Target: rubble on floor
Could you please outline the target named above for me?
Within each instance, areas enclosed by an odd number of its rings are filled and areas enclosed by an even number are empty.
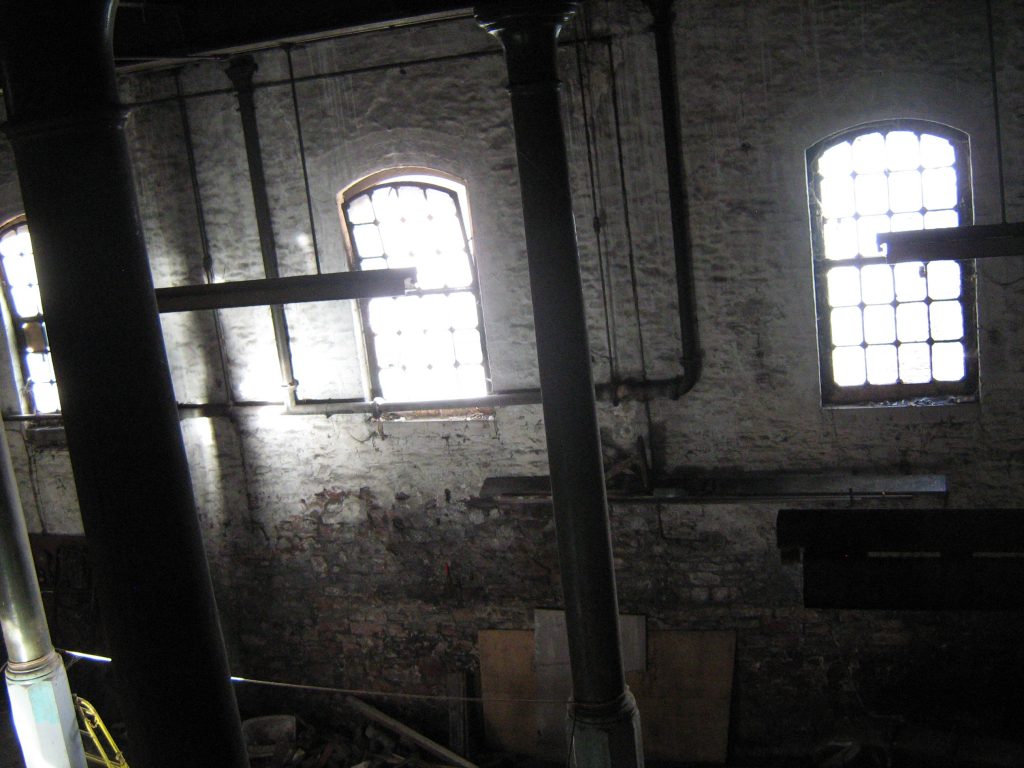
[[[345,702],[350,713],[343,730],[322,731],[292,715],[274,715],[252,718],[243,722],[243,730],[252,768],[381,768],[385,766],[407,766],[411,768],[478,768],[475,764],[359,699],[349,696]]]

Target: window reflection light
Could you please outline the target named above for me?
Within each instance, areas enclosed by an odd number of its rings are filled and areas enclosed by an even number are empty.
[[[825,269],[825,295],[832,352],[832,379],[840,387],[958,381],[966,375],[963,340],[965,331],[961,266],[955,262],[883,264],[869,261],[883,255],[877,244],[877,234],[959,226],[959,197],[955,146],[943,136],[903,129],[870,131],[827,148],[817,158],[814,169],[821,222],[821,253],[828,262],[839,262]]]
[[[374,394],[385,399],[413,401],[478,396],[488,393],[479,308],[463,188],[455,188],[455,182],[424,174],[398,174],[344,200],[342,206],[349,230],[355,268],[363,269],[411,266],[417,268],[417,290],[413,295],[368,300],[364,305],[367,338],[377,365],[371,373]]]

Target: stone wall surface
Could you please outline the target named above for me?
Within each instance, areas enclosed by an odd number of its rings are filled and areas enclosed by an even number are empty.
[[[656,473],[699,471],[941,473],[949,479],[951,507],[1019,507],[1024,480],[1022,261],[979,261],[977,284],[982,395],[978,403],[957,406],[829,409],[820,406],[804,151],[824,136],[869,120],[911,116],[948,123],[970,134],[976,222],[998,222],[1001,208],[985,13],[978,2],[727,1],[678,4],[674,40],[704,372],[695,389],[681,398],[599,405],[602,433],[609,455],[625,456],[644,438]],[[182,431],[234,670],[249,678],[440,695],[448,671],[475,670],[478,629],[532,627],[532,608],[562,606],[553,520],[545,503],[499,504],[477,498],[486,477],[547,474],[541,407],[504,406],[487,418],[376,420],[364,414],[283,415],[281,382],[268,310],[258,308],[163,317],[168,356],[179,403],[220,407],[215,415],[183,408]],[[738,637],[731,740],[736,755],[796,751],[840,733],[874,733],[904,722],[1013,738],[1024,719],[1020,612],[821,611],[802,608],[800,565],[782,563],[775,545],[775,513],[788,501],[717,504],[614,503],[611,514],[621,608],[660,629],[734,629]],[[514,141],[501,51],[471,20],[352,35],[257,53],[256,104],[281,274],[295,275],[348,269],[336,195],[373,171],[405,165],[435,167],[465,179],[469,195],[489,360],[495,392],[536,387],[537,374]],[[595,379],[666,378],[681,372],[676,279],[654,44],[645,3],[600,1],[567,28],[560,56],[566,130]],[[222,62],[122,76],[140,205],[156,286],[259,278],[263,271],[239,115]],[[345,301],[286,307],[300,399],[359,400],[368,392],[358,316]],[[1006,206],[1011,221],[1024,214],[1024,2],[994,0]],[[26,438],[22,425],[7,425],[27,515],[34,529],[63,533],[79,531],[67,451]],[[0,145],[0,220],[21,213],[12,156]],[[386,703],[433,734],[445,730],[443,704]],[[7,412],[18,408],[12,377],[1,379]],[[188,141],[195,155],[195,188],[188,162]]]

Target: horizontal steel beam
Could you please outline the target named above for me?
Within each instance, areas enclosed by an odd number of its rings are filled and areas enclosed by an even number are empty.
[[[883,233],[877,235],[879,245],[885,244],[888,250],[884,260],[889,263],[943,260],[959,260],[1024,256],[1024,223],[1012,224],[981,225],[918,231]]]
[[[359,299],[402,295],[410,282],[415,280],[416,272],[414,268],[358,271],[183,286],[157,289],[156,294],[159,312],[164,313],[336,300]]]

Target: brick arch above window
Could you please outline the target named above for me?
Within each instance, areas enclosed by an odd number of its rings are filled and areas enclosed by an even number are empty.
[[[973,263],[945,261],[888,265],[876,242],[877,233],[957,226],[973,222],[969,137],[960,130],[938,123],[920,120],[892,120],[859,125],[829,136],[807,150],[807,175],[818,331],[821,390],[823,405],[883,405],[948,403],[975,399],[978,393],[977,336]]]

